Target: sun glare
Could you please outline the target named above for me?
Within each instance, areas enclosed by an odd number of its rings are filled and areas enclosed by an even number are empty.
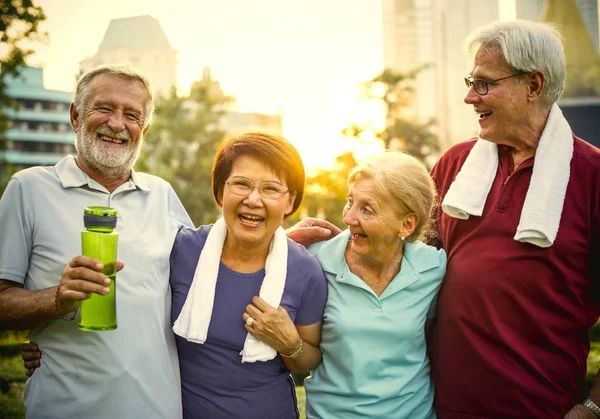
[[[212,80],[218,81],[226,94],[236,96],[239,111],[282,115],[282,134],[299,149],[308,170],[319,168],[331,168],[337,155],[353,150],[360,156],[372,148],[363,145],[366,140],[343,139],[342,130],[355,122],[369,121],[375,126],[379,117],[359,101],[358,85],[380,73],[383,65],[381,39],[381,8],[378,2],[367,0],[348,2],[344,0],[305,0],[301,2],[274,0],[247,1],[243,0],[211,1],[175,0],[166,8],[157,0],[134,2],[79,0],[38,0],[48,17],[42,28],[49,33],[49,42],[31,59],[34,64],[43,65],[45,88],[71,91],[81,61],[96,54],[111,20],[146,15],[157,19],[171,47],[177,51],[177,90],[182,95],[188,94],[191,84],[202,77],[204,67],[209,67]],[[225,4],[235,7],[236,13],[231,13]],[[86,33],[86,37],[75,37],[72,33]],[[344,19],[338,19],[343,9]]]
[[[322,94],[324,104],[314,105],[323,107],[323,130],[319,131],[316,127],[302,117],[306,113],[299,109],[284,116],[284,135],[298,148],[308,172],[313,172],[319,169],[333,169],[337,156],[351,151],[357,161],[383,150],[383,146],[380,140],[374,134],[383,128],[385,120],[383,107],[379,103],[361,98],[358,80],[369,79],[358,75],[353,75],[347,72],[344,77],[335,81],[324,90]],[[342,131],[354,124],[364,127],[359,139],[343,135]]]

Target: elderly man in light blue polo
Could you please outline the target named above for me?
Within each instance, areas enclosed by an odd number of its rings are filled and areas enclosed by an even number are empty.
[[[170,184],[157,177],[135,172],[132,168],[138,156],[151,119],[153,104],[151,88],[147,79],[130,68],[103,66],[83,75],[77,84],[70,110],[72,126],[77,135],[77,157],[67,156],[54,167],[35,167],[18,172],[10,180],[0,202],[0,324],[3,329],[32,329],[31,337],[43,354],[42,365],[25,386],[26,415],[31,418],[178,418],[182,416],[178,360],[170,323],[169,257],[175,235],[181,225],[193,225]],[[119,257],[126,266],[118,275],[118,329],[109,332],[93,333],[80,331],[73,319],[80,302],[93,293],[107,293],[107,279],[92,259],[81,256],[80,232],[83,228],[82,215],[84,207],[93,205],[115,207],[119,215],[116,231],[120,234]]]

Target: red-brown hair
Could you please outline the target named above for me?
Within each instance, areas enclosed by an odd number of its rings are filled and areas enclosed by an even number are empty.
[[[278,176],[285,177],[290,193],[296,193],[293,209],[290,213],[286,214],[286,218],[293,214],[299,207],[303,199],[305,180],[305,171],[300,155],[294,146],[282,137],[264,133],[253,132],[243,134],[239,136],[223,140],[217,150],[212,170],[212,189],[215,200],[220,206],[225,183],[230,174],[236,159],[242,156],[251,156],[258,159],[273,170]]]

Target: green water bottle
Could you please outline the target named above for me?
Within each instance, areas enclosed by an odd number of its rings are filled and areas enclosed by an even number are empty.
[[[88,299],[81,302],[79,328],[85,331],[109,331],[117,328],[116,298],[116,269],[118,234],[114,231],[117,221],[117,212],[114,208],[95,206],[84,208],[84,225],[86,229],[82,233],[82,254],[95,259],[102,263],[104,267],[102,271],[111,281],[108,287],[110,292],[105,295],[94,294]]]

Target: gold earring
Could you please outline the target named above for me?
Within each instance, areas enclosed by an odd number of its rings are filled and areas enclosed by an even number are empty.
[[[404,241],[405,240],[405,236],[401,236],[401,240]]]

